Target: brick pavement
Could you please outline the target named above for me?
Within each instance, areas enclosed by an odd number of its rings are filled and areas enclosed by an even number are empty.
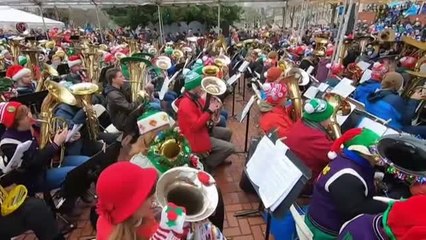
[[[234,213],[243,210],[257,209],[258,205],[258,199],[256,196],[242,192],[239,187],[239,183],[245,158],[245,154],[235,154],[230,158],[234,161],[232,165],[221,167],[215,172],[215,178],[222,191],[225,207],[226,215],[225,213],[224,233],[228,240],[259,240],[264,239],[264,234],[266,227],[265,223],[261,217],[250,217],[238,218],[234,217]],[[69,240],[87,240],[95,238],[95,232],[92,228],[89,222],[89,212],[90,206],[79,204],[78,207],[79,217],[73,218],[73,221],[77,224],[77,228],[67,236]],[[237,146],[237,150],[243,151],[244,147],[245,131],[246,122],[240,123],[232,117],[228,122],[230,127],[233,131],[233,143]],[[250,119],[249,138],[260,133],[257,125],[259,113],[255,106],[251,112]],[[236,97],[235,112],[240,112],[246,102],[248,101],[249,97],[245,95],[245,101],[243,101],[242,96],[237,93]],[[232,97],[228,97],[225,102],[225,108],[231,117],[232,101]],[[31,240],[36,239],[30,232],[17,238],[19,240]]]

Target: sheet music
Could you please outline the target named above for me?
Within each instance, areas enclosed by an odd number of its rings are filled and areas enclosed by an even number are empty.
[[[327,88],[331,87],[327,84],[325,83],[320,83],[318,87],[318,90],[322,92],[324,92],[328,89]]]
[[[351,86],[352,81],[350,80],[345,78],[344,78],[335,86],[331,92],[339,95],[345,98],[349,96],[356,88],[352,85]],[[351,82],[349,84],[348,80]]]
[[[182,70],[180,70],[176,72],[170,79],[166,76],[166,78],[164,79],[162,87],[159,94],[159,99],[162,100],[163,100],[166,93],[169,88],[170,83],[171,83]]]
[[[315,98],[317,94],[319,91],[320,90],[316,87],[311,85],[305,92],[305,93],[302,95],[308,99],[310,99]]]
[[[306,72],[310,75],[314,69],[314,67],[313,66],[309,66]]]
[[[297,181],[302,177],[302,173],[285,154],[288,148],[281,141],[277,141],[279,144],[274,144],[268,137],[264,136],[259,143],[255,151],[247,165],[247,173],[251,181],[259,187],[258,193],[265,207],[274,211],[287,196],[293,188]]]
[[[241,72],[240,72],[236,74],[235,74],[230,78],[227,80],[227,85],[231,85],[237,81],[240,77],[241,76]]]
[[[238,69],[238,71],[242,73],[246,70],[250,63],[251,62],[245,61],[244,61]]]
[[[359,128],[366,128],[371,130],[378,134],[379,136],[383,136],[385,132],[386,132],[388,128],[384,125],[369,118],[365,117],[364,117],[358,125]]]
[[[350,102],[347,102],[350,104],[351,110],[349,114],[345,116],[343,116],[339,114],[337,114],[336,119],[336,120],[340,127],[341,126],[342,126],[344,122],[348,119],[350,115],[354,110],[356,107],[355,105]]]
[[[244,120],[250,110],[252,106],[255,101],[256,96],[254,95],[252,95],[250,99],[244,108],[241,114],[240,123]]]
[[[357,63],[357,66],[363,71],[367,70],[370,66],[371,64],[367,62],[363,61],[361,61]]]
[[[74,135],[82,128],[83,124],[74,124],[72,130],[68,132],[65,142],[69,142]]]
[[[370,69],[366,69],[368,70],[365,70],[360,80],[360,83],[362,83],[370,79],[371,77],[372,71]]]
[[[12,158],[5,168],[2,170],[4,174],[5,174],[15,169],[20,167],[22,163],[23,159],[22,158],[24,153],[28,150],[32,143],[31,139],[27,141],[19,144],[18,145],[14,154],[12,157]]]

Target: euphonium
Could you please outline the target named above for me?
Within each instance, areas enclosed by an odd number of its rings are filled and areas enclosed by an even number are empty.
[[[129,74],[129,80],[131,88],[131,96],[133,102],[137,101],[139,97],[145,98],[146,96],[145,88],[146,82],[147,67],[151,66],[151,62],[147,60],[135,57],[125,57],[120,60],[120,63],[123,64],[127,65],[128,70]]]
[[[208,76],[217,76],[217,75],[220,70],[217,66],[214,66],[211,65],[203,67],[202,71],[203,75]]]
[[[349,103],[342,97],[339,95],[332,93],[326,93],[324,99],[332,106],[334,110],[332,115],[330,118],[330,123],[328,127],[328,129],[330,136],[334,139],[336,139],[342,136],[341,129],[337,121],[337,115],[345,116],[349,115],[351,111],[351,107]]]
[[[291,117],[293,121],[296,121],[300,119],[302,115],[303,111],[303,102],[301,92],[298,85],[302,86],[306,85],[309,81],[309,76],[304,70],[297,68],[292,68],[289,72],[287,77],[283,80],[287,85],[290,99],[292,100],[292,104],[293,108],[291,113]]]
[[[178,49],[174,49],[172,53],[172,55],[176,61],[176,62],[180,62],[180,61],[184,56],[184,55],[183,51],[182,51]]]
[[[197,222],[208,218],[216,209],[218,202],[218,192],[216,186],[212,177],[206,173],[213,182],[211,185],[206,186],[200,182],[197,176],[200,171],[196,169],[188,167],[175,167],[165,172],[158,180],[156,186],[156,199],[161,207],[165,207],[169,201],[179,206],[185,207],[186,211],[186,216],[185,221],[190,222]]]
[[[25,39],[21,37],[15,37],[9,40],[10,44],[11,53],[14,58],[14,64],[18,64],[18,56],[20,56],[21,52],[20,54],[21,42]]]
[[[66,88],[55,82],[50,80],[45,80],[44,85],[48,92],[48,94],[43,101],[41,106],[40,119],[41,124],[40,137],[40,148],[42,149],[52,140],[58,129],[58,127],[63,129],[67,128],[66,123],[63,119],[58,118],[54,117],[53,112],[60,103],[64,103],[73,106],[77,104],[76,98]],[[59,160],[60,161],[59,166],[63,159],[64,149],[65,148],[61,147],[61,156]],[[52,163],[53,166],[53,160]]]
[[[98,51],[93,44],[88,44],[86,50],[82,52],[83,59],[83,63],[84,67],[87,71],[88,78],[89,78],[91,82],[97,83],[99,79],[98,74],[99,66],[99,55]]]
[[[98,85],[91,83],[78,83],[71,86],[70,90],[73,95],[77,97],[77,101],[83,108],[86,113],[86,119],[87,127],[89,134],[89,138],[94,141],[96,141],[98,137],[99,133],[99,122],[96,113],[93,108],[92,99],[93,94],[95,94],[99,89]]]
[[[314,54],[318,56],[323,56],[325,55],[326,47],[328,40],[324,38],[318,38],[320,37],[316,38],[315,39],[316,44],[315,47]]]
[[[28,192],[27,188],[23,185],[19,185],[15,186],[8,192],[0,185],[0,196],[1,214],[2,216],[6,216],[12,213],[20,207],[24,202],[27,196]]]
[[[211,101],[213,101],[220,105],[220,108],[212,114],[211,118],[211,122],[209,124],[210,127],[212,127],[220,121],[220,113],[223,107],[223,103],[222,102],[218,96],[223,95],[226,91],[227,87],[224,81],[216,77],[209,76],[204,78],[203,78],[201,83],[201,87],[207,94],[207,98],[206,104],[210,104]]]

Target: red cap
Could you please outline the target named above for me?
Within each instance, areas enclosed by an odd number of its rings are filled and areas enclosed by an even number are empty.
[[[282,70],[278,67],[273,67],[269,68],[266,74],[266,78],[267,82],[274,82],[278,80],[282,73]]]
[[[99,215],[107,220],[111,224],[116,225],[123,222],[134,214],[144,203],[149,196],[156,182],[158,176],[156,170],[152,168],[147,168],[145,169],[127,161],[119,161],[106,168],[100,175],[96,187],[96,191],[98,196],[97,211]]]
[[[9,102],[4,102],[0,103],[0,123],[4,125],[6,128],[10,128],[14,123],[18,108],[22,105],[21,103],[13,101]]]

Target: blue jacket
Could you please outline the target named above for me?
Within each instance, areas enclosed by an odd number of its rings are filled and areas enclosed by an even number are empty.
[[[369,96],[370,95],[376,92],[381,86],[380,82],[371,79],[364,82],[357,87],[354,93],[354,99],[364,104],[366,104]]]
[[[65,104],[62,103],[56,108],[54,113],[55,117],[59,117],[64,119],[67,123],[70,129],[72,128],[74,124],[85,124],[86,120],[86,115],[83,109]]]
[[[381,90],[374,93],[369,96],[366,103],[366,109],[368,112],[385,120],[392,120],[388,123],[391,127],[396,129],[400,129],[404,126],[410,126],[411,122],[415,115],[415,111],[420,101],[411,99],[405,100],[401,97],[400,97],[396,91],[386,90]]]

